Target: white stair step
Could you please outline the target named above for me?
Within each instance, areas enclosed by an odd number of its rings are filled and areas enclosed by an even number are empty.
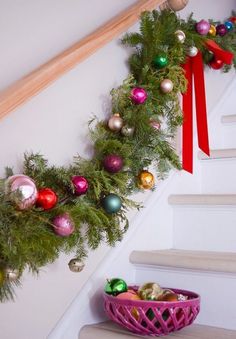
[[[236,330],[236,293],[234,293],[236,284],[236,254],[231,254],[193,251],[173,250],[161,250],[159,251],[133,251],[130,257],[130,261],[135,264],[136,273],[135,278],[135,282],[139,286],[146,282],[156,282],[164,287],[184,289],[196,292],[201,296],[201,310],[195,322],[199,324],[219,327]]]
[[[221,117],[221,122],[224,124],[236,123],[236,114],[232,115],[226,115]]]
[[[207,160],[224,159],[236,159],[236,148],[231,148],[229,149],[219,149],[211,150],[210,153],[210,157],[205,154],[206,153],[200,152],[199,151],[198,158],[201,160]]]
[[[84,326],[80,332],[79,339],[120,339],[140,338],[147,338],[147,336],[140,336],[127,331],[121,327],[109,321],[107,322],[92,325],[88,325]],[[236,339],[236,332],[231,330],[207,326],[194,324],[181,330],[173,333],[168,337],[180,339]]]
[[[158,266],[167,267],[187,269],[194,270],[208,271],[219,272],[232,273],[236,273],[236,253],[223,253],[219,252],[199,251],[181,250],[173,249],[168,250],[140,251],[133,251],[130,256],[131,263],[136,264],[141,264]]]
[[[182,194],[180,195],[170,195],[168,199],[169,204],[174,205],[212,205],[210,206],[217,205],[231,205],[236,207],[236,194]]]
[[[169,197],[169,201],[172,205],[173,209],[173,247],[178,249],[191,250],[230,252],[236,252],[236,195],[208,195],[178,195]]]

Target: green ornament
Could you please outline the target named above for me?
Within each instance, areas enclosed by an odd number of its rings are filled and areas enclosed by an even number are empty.
[[[3,285],[3,284],[5,280],[5,275],[3,270],[1,268],[0,273],[0,286]]]
[[[163,68],[168,65],[168,60],[166,56],[164,55],[159,55],[155,57],[153,61],[154,64],[156,68],[160,69]]]
[[[151,283],[146,283],[139,288],[138,293],[139,297],[143,300],[158,300],[158,298],[162,293],[162,289],[157,283],[149,282]]]
[[[102,205],[105,211],[109,214],[115,213],[119,211],[121,207],[122,203],[120,197],[117,195],[112,193],[106,196],[106,197],[102,199]]]
[[[116,296],[121,293],[123,292],[127,292],[128,288],[127,284],[126,283],[123,279],[118,278],[114,278],[110,280],[107,280],[107,282],[105,286],[104,291],[108,294],[112,294],[110,295]]]

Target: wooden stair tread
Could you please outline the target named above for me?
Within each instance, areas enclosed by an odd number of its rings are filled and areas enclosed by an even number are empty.
[[[226,115],[221,117],[221,122],[224,123],[236,123],[236,114],[234,115]]]
[[[205,160],[222,159],[232,159],[236,158],[236,149],[234,148],[230,148],[228,149],[219,149],[211,150],[210,153],[210,157],[205,154],[206,153],[200,152],[198,154],[198,158],[201,160]]]
[[[90,339],[94,338],[99,339],[120,339],[143,338],[149,338],[146,336],[141,336],[132,333],[126,330],[121,327],[110,321],[99,323],[100,324],[87,325],[82,328],[80,332],[79,339]],[[190,339],[236,339],[236,331],[213,327],[202,325],[194,324],[185,328],[180,331],[174,332],[164,338]]]
[[[230,273],[236,273],[236,253],[222,252],[196,251],[184,250],[172,249],[167,250],[141,251],[133,251],[130,256],[130,262],[134,264],[146,265],[176,268],[194,270],[208,271]]]
[[[178,195],[170,195],[168,199],[169,204],[174,205],[235,205],[236,207],[236,194],[182,194]]]

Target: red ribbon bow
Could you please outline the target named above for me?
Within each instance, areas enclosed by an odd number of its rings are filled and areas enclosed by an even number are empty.
[[[198,137],[198,144],[200,149],[209,156],[210,156],[208,135],[207,116],[205,91],[204,74],[202,55],[200,51],[195,57],[188,57],[186,62],[183,67],[185,71],[185,75],[188,82],[187,91],[183,95],[183,113],[184,117],[183,126],[183,151],[182,155],[183,161],[182,165],[183,169],[191,173],[193,172],[193,104],[192,100],[193,92],[193,77],[194,79],[195,97],[197,129]],[[220,59],[227,64],[231,64],[234,56],[231,52],[221,49],[213,40],[208,40],[206,43],[207,48],[214,53],[215,57]]]

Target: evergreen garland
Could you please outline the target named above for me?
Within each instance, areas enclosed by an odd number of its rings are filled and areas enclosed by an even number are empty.
[[[179,19],[173,11],[163,10],[143,13],[141,17],[140,32],[126,34],[122,40],[124,44],[134,47],[134,51],[129,60],[131,73],[120,87],[111,91],[112,103],[112,114],[119,113],[125,125],[133,128],[133,135],[126,135],[111,130],[105,121],[99,121],[95,118],[89,122],[90,134],[94,147],[94,156],[90,159],[83,159],[77,156],[68,168],[51,166],[41,154],[25,154],[23,173],[33,179],[38,189],[48,187],[57,193],[58,201],[55,207],[47,210],[40,208],[36,205],[29,209],[19,210],[14,203],[22,198],[17,191],[18,196],[6,190],[6,180],[14,174],[10,168],[6,168],[6,177],[0,180],[0,301],[13,298],[15,286],[19,285],[20,276],[25,269],[37,273],[41,267],[55,261],[61,252],[73,253],[80,262],[86,257],[87,248],[97,249],[101,242],[106,242],[111,246],[120,241],[128,227],[126,213],[128,209],[141,207],[127,197],[140,189],[136,182],[140,172],[152,165],[156,168],[157,177],[163,178],[171,167],[181,169],[181,164],[170,142],[174,136],[177,128],[182,122],[182,113],[179,103],[179,93],[186,91],[186,80],[182,66],[185,61],[188,47],[195,46],[203,53],[205,64],[209,62],[212,56],[205,46],[206,39],[213,39],[224,49],[236,53],[235,25],[225,36],[203,36],[198,34],[195,29],[196,22],[191,15],[186,21]],[[68,237],[56,235],[54,229],[53,218],[66,212],[71,218],[75,226],[74,232]],[[121,157],[124,163],[123,170],[116,173],[110,173],[104,169],[103,162],[104,157],[110,154],[115,154]],[[111,192],[120,197],[122,205],[118,213],[107,213],[101,200]],[[77,196],[71,179],[75,174],[85,177],[89,184],[89,189],[85,195]],[[144,104],[134,104],[130,97],[132,89],[141,86],[149,95]],[[168,59],[168,65],[160,69],[155,68],[154,61],[157,55],[165,55]],[[165,79],[170,79],[174,85],[173,91],[163,94],[159,84]],[[180,43],[175,34],[178,29],[186,34],[185,43]],[[8,268],[19,273],[15,280],[8,279],[6,272]],[[161,124],[160,130],[152,127],[151,121]],[[222,71],[228,71],[231,66],[226,65]],[[232,66],[236,67],[236,57]],[[213,25],[218,24],[210,19]]]

